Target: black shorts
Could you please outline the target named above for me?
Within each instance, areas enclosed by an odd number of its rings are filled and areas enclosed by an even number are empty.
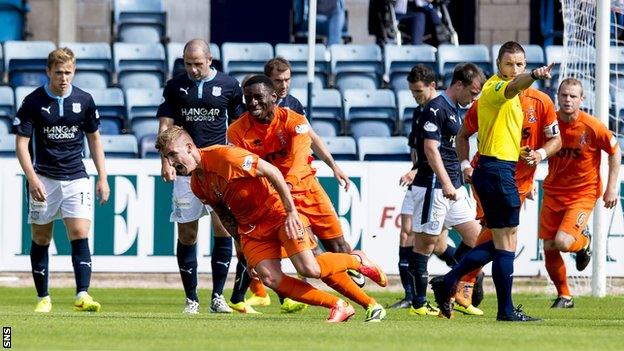
[[[519,215],[521,203],[515,178],[516,163],[509,161],[503,161],[493,157],[485,156],[480,156],[472,177],[472,182],[479,198],[484,212],[486,224],[488,228],[493,228],[516,227],[519,225]]]

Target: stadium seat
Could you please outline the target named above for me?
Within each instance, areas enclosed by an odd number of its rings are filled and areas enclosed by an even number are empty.
[[[413,112],[418,106],[418,104],[414,98],[410,90],[401,90],[397,92],[397,104],[400,126],[401,133],[406,136],[408,136],[411,130],[412,124]]]
[[[436,58],[436,49],[429,45],[404,45],[400,46],[394,45],[386,45],[384,48],[384,54],[385,72],[388,77],[390,83],[390,87],[395,91],[397,91],[409,88],[406,78],[412,67],[417,64],[424,64],[432,68],[435,72],[438,70]]]
[[[140,139],[140,154],[141,158],[160,158],[160,155],[158,151],[155,147],[156,135],[152,134],[153,135],[146,135]]]
[[[380,46],[374,44],[335,44],[330,46],[331,60],[331,68],[332,72],[335,76],[335,86],[342,90],[355,88],[364,89],[375,89],[380,87],[381,81],[383,74],[383,65]]]
[[[352,137],[346,136],[341,136],[337,137],[327,137],[322,139],[335,160],[358,160],[356,145],[355,141]]]
[[[336,129],[335,125],[325,120],[314,120],[310,122],[312,127],[316,134],[322,137],[334,137],[338,135],[340,131]]]
[[[130,43],[160,43],[166,35],[166,14],[163,0],[114,0],[113,5],[113,23],[115,28],[118,41]]]
[[[48,54],[57,47],[51,41],[8,41],[4,43],[4,58],[5,68],[8,72],[9,84],[14,87],[19,86],[39,86],[47,83],[47,76],[45,71]]]
[[[171,75],[173,77],[181,73],[185,72],[183,57],[183,51],[185,43],[177,42],[171,42],[166,45],[167,55],[168,71]],[[212,57],[212,62],[211,66],[220,71],[222,70],[220,50],[217,44],[211,43],[210,42],[209,46]]]
[[[346,90],[343,95],[344,99],[344,115],[352,134],[356,139],[361,136],[388,136],[393,134],[396,129],[397,119],[397,113],[395,95],[391,90],[380,89],[378,90]]]
[[[106,89],[111,81],[113,66],[111,49],[109,44],[104,42],[92,43],[62,42],[58,47],[68,47],[73,51],[76,57],[76,71],[73,82],[74,85],[84,89]]]
[[[223,69],[224,72],[236,78],[241,82],[243,77],[249,74],[254,74],[263,73],[265,62],[274,57],[273,47],[268,43],[236,43],[228,42],[222,44],[221,49]]]
[[[14,105],[15,107],[15,100],[14,93],[12,88],[7,86],[0,86],[0,128],[5,128],[8,130],[10,130],[15,112]]]
[[[136,137],[134,135],[127,134],[123,135],[101,135],[102,144],[106,158],[136,158],[138,155],[138,146]]]
[[[303,74],[292,74],[291,76],[290,89],[307,89],[307,75]],[[326,89],[327,85],[324,80],[319,74],[314,76],[313,89],[317,90],[320,89]]]
[[[312,100],[313,109],[311,111],[307,106],[307,89],[291,89],[291,94],[298,99],[306,109],[307,117],[314,122],[323,122],[331,124],[336,134],[341,134],[344,124],[342,100],[340,92],[334,89],[319,89],[313,91]],[[321,126],[320,128],[325,128]]]
[[[452,76],[455,66],[460,63],[469,62],[473,63],[481,68],[487,76],[491,75],[492,66],[488,47],[482,44],[470,45],[462,45],[456,46],[448,44],[443,44],[438,47],[438,70],[440,73],[440,78],[444,81],[444,86],[448,86],[452,80]]]
[[[15,152],[16,146],[15,139],[15,135],[7,134],[2,134],[4,135],[0,135],[0,157],[15,157]]]
[[[20,86],[15,88],[15,109],[16,113],[19,108],[20,108],[25,97],[38,88],[35,86]]]
[[[6,121],[0,121],[0,136],[4,135],[8,135],[9,134],[11,130],[9,124],[6,123]]]
[[[126,105],[128,118],[132,132],[140,140],[145,135],[158,133],[158,118],[156,118],[157,111],[162,99],[162,89],[128,89],[126,92]]]
[[[359,159],[362,161],[410,161],[410,147],[409,149],[407,138],[402,136],[395,137],[362,137],[357,140],[357,142],[359,153]]]
[[[564,58],[564,51],[563,46],[557,45],[552,45],[545,48],[546,62],[548,64],[554,63],[551,72],[552,79],[551,80],[551,86],[556,89],[558,84],[558,80],[560,69],[561,64]]]
[[[165,80],[166,70],[165,53],[162,44],[143,44],[121,43],[113,43],[114,68],[118,75],[118,83],[123,89],[134,88],[139,88],[156,89],[162,87]]]
[[[127,117],[122,89],[116,88],[107,88],[105,89],[84,89],[92,95],[97,108],[101,120],[100,125],[100,132],[103,134],[119,134],[124,131]]]
[[[289,44],[279,43],[275,45],[275,56],[284,58],[290,62],[292,77],[307,82],[308,44]],[[321,82],[322,84],[318,88],[327,86],[328,79],[328,75],[330,71],[330,54],[325,45],[321,44],[315,44],[315,82]],[[292,81],[290,86],[294,87]],[[300,87],[304,87],[307,85],[299,86]]]

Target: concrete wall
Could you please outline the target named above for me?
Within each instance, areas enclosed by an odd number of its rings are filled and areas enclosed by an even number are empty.
[[[489,46],[493,44],[503,43],[507,41],[512,40],[522,43],[528,43],[530,32],[530,0],[479,0],[477,12],[477,37],[478,43],[484,44]]]

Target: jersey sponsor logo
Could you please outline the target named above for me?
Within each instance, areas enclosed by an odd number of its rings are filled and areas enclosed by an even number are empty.
[[[253,156],[251,155],[247,155],[244,160],[243,164],[242,164],[241,168],[246,171],[250,171],[253,164]]]
[[[220,87],[213,87],[212,90],[212,95],[216,97],[221,96],[222,90],[222,88]]]
[[[43,132],[47,137],[48,139],[53,140],[74,139],[80,127],[74,124],[73,126],[47,126],[43,127]]]
[[[180,87],[179,90],[180,91],[184,92],[186,96],[187,94],[188,96],[188,90],[191,88],[184,88]]]
[[[76,113],[80,113],[82,111],[81,108],[81,104],[79,103],[72,103],[72,112]]]
[[[186,122],[212,122],[216,120],[220,113],[220,108],[203,108],[196,107],[198,108],[181,108],[181,114]]]
[[[17,117],[15,117],[13,121],[13,125],[16,126],[20,125],[21,124],[21,120]]]
[[[306,124],[300,124],[295,127],[295,130],[297,134],[304,134],[308,132],[309,130],[309,126]]]
[[[499,91],[504,84],[504,82],[498,82],[495,86],[495,91]]]
[[[524,140],[529,139],[531,136],[531,127],[526,127],[522,129],[521,139],[522,138]]]
[[[436,132],[438,129],[438,127],[434,124],[428,121],[424,124],[423,128],[425,131],[430,132]]]
[[[567,158],[578,159],[580,156],[581,151],[580,148],[562,148],[556,153],[557,157],[563,158]]]
[[[51,106],[47,106],[49,107],[41,107],[41,110],[46,111],[49,115],[51,112],[50,113]]]
[[[455,123],[457,123],[456,116],[454,115],[450,115],[449,118],[450,119]]]
[[[430,108],[430,111],[433,112],[434,116],[437,116],[437,112],[441,109],[437,108],[439,109]]]

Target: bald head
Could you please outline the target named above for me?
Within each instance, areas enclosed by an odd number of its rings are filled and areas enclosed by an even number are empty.
[[[199,52],[206,58],[211,58],[211,54],[209,46],[207,42],[202,39],[196,38],[187,42],[184,47],[183,52],[184,57],[188,54],[195,52]]]
[[[209,75],[211,70],[212,56],[210,52],[209,45],[203,39],[193,39],[186,43],[183,53],[183,57],[186,73],[187,71],[188,76],[197,81],[199,81],[205,78]]]

